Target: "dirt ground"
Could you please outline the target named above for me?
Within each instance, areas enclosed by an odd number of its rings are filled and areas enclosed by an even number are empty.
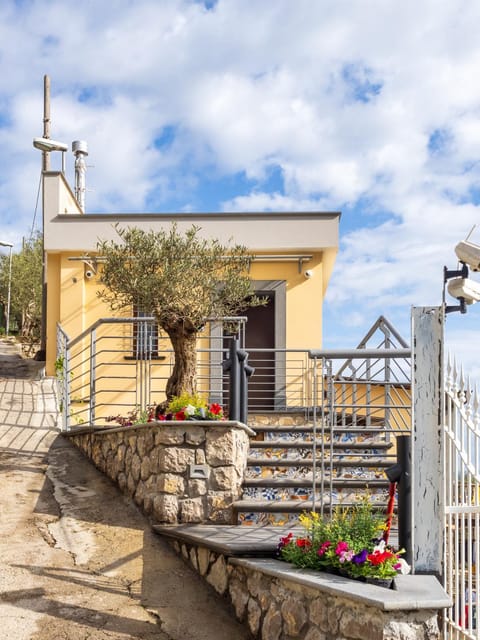
[[[176,640],[247,640],[251,637],[246,628],[237,623],[227,605],[152,532],[148,521],[129,500],[60,434],[57,424],[56,403],[53,380],[39,377],[41,364],[21,357],[19,348],[5,337],[0,343],[0,639],[5,640],[108,640],[119,639]]]

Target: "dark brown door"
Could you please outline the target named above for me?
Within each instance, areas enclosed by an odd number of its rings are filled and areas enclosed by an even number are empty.
[[[275,296],[273,292],[260,292],[256,294],[269,299],[267,305],[249,308],[246,313],[247,318],[245,338],[245,348],[249,355],[248,363],[256,369],[254,373],[248,380],[249,410],[273,410],[274,406],[275,380]]]

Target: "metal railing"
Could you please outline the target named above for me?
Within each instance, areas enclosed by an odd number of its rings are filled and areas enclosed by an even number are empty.
[[[313,396],[317,401],[313,404],[314,451],[313,479],[320,478],[320,486],[314,494],[314,508],[323,514],[323,507],[334,502],[334,481],[344,474],[345,458],[349,458],[349,462],[357,466],[357,480],[362,476],[358,471],[369,457],[385,467],[388,461],[392,466],[396,461],[396,436],[411,434],[411,398],[409,373],[410,369],[411,350],[407,348],[373,349],[361,348],[353,351],[335,350],[313,350],[309,353],[313,366]],[[355,450],[365,444],[366,448],[373,442],[378,442],[378,450],[373,447],[370,453],[355,454]],[[367,464],[363,479],[375,478]],[[335,447],[343,440],[345,447],[341,453],[335,453]],[[335,372],[335,363],[346,362]],[[383,492],[377,492],[377,499],[384,500]],[[320,451],[316,451],[316,442],[320,444]],[[348,368],[350,375],[344,376]],[[350,442],[351,450],[347,449]]]
[[[167,337],[159,333],[154,318],[146,317],[138,318],[102,318],[75,338],[70,338],[59,324],[57,328],[57,353],[56,368],[65,430],[86,424],[101,425],[116,417],[136,413],[138,415],[164,400],[166,383],[172,372],[174,361],[174,352]],[[244,346],[244,318],[225,318],[220,321],[207,321],[204,331],[199,334],[197,354],[197,385],[199,392],[211,402],[217,402],[228,408],[229,401],[228,379],[223,372],[222,364],[227,355],[232,335],[229,331],[235,326],[240,347]]]
[[[478,562],[480,558],[480,403],[477,389],[457,368],[455,364],[448,363],[446,370],[444,395],[445,403],[444,437],[445,459],[445,542],[444,565],[445,569],[444,582],[445,589],[454,602],[453,609],[445,611],[445,638],[480,638],[478,615],[480,604],[480,594],[478,580]]]

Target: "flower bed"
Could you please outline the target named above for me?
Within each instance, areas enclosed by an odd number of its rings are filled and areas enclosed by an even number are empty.
[[[368,581],[374,581],[385,586],[390,586],[396,575],[409,573],[410,568],[402,556],[403,550],[394,550],[388,543],[389,526],[386,525],[381,515],[373,512],[371,504],[367,499],[352,508],[339,507],[333,511],[331,519],[324,519],[314,512],[300,516],[300,523],[305,529],[305,536],[294,536],[291,532],[280,539],[278,550],[280,558],[299,567],[333,572],[350,578]]]
[[[114,422],[122,426],[133,426],[158,421],[162,422],[167,421],[176,421],[180,422],[192,420],[225,420],[223,409],[218,403],[207,403],[207,401],[197,394],[185,394],[175,397],[166,405],[150,405],[144,411],[137,407],[128,412],[126,416],[111,416],[106,419],[107,422]]]

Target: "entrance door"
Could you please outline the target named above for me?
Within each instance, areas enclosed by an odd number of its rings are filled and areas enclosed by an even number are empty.
[[[248,308],[245,314],[248,319],[245,331],[245,348],[249,355],[248,363],[255,368],[255,372],[249,379],[248,383],[249,411],[274,410],[275,377],[275,292],[269,291],[256,291],[257,295],[268,299],[268,304],[261,306]]]

